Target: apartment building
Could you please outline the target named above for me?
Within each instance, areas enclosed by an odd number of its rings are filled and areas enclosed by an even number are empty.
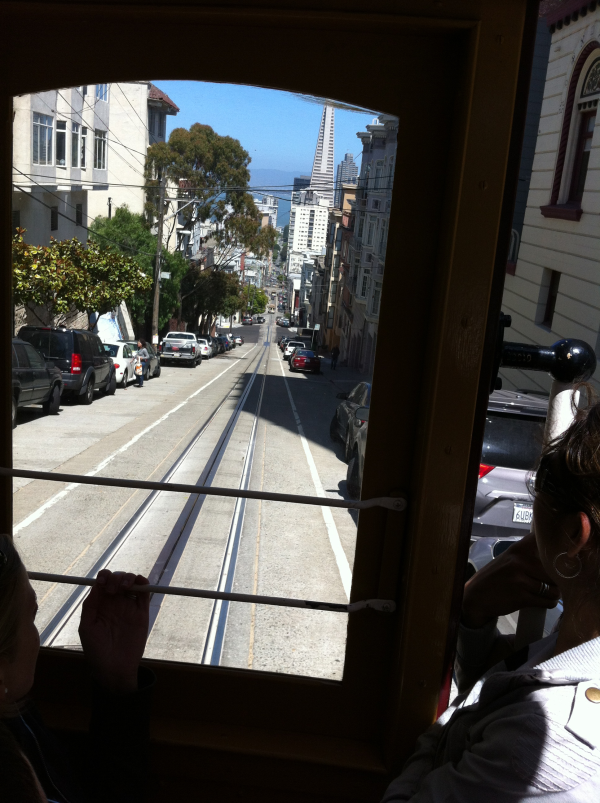
[[[600,9],[596,2],[576,4],[564,2],[553,5],[545,17],[551,33],[551,45],[532,173],[518,259],[506,277],[502,310],[512,316],[512,327],[505,333],[508,340],[548,345],[564,337],[576,337],[588,342],[600,354],[600,123],[596,115],[600,96]],[[545,374],[502,369],[503,388],[549,390],[552,379]],[[593,384],[600,386],[600,375],[597,370]]]
[[[361,168],[356,195],[353,235],[349,242],[348,267],[342,271],[341,288],[335,320],[342,362],[367,373],[372,372],[377,336],[377,329],[386,251],[397,143],[398,118],[391,115],[380,115],[377,123],[366,126],[367,131],[356,134],[363,144]]]
[[[288,273],[300,272],[307,251],[317,256],[322,254],[326,242],[329,205],[329,200],[310,190],[303,190],[298,193],[299,202],[291,204],[288,240]]]
[[[13,228],[24,227],[26,241],[36,245],[47,245],[52,237],[59,240],[75,237],[85,242],[92,198],[106,192],[109,180],[108,163],[108,140],[110,125],[110,96],[108,83],[42,92],[15,97],[13,108]]]
[[[107,86],[107,94],[110,104],[111,114],[107,142],[107,185],[90,200],[89,211],[91,219],[99,215],[107,218],[117,206],[127,205],[132,212],[139,214],[143,213],[146,200],[144,170],[147,149],[153,143],[166,141],[166,118],[177,114],[180,110],[175,103],[155,85],[146,81],[114,83]],[[176,247],[177,219],[173,218],[164,235],[169,236],[171,250]]]
[[[330,349],[335,345],[339,346],[340,336],[336,323],[341,314],[340,301],[341,280],[343,272],[349,270],[349,254],[354,218],[356,187],[354,183],[340,185],[336,194],[340,205],[329,210],[328,229],[325,257],[317,260],[315,278],[313,282],[313,296],[314,322],[319,323],[321,332],[320,343]]]

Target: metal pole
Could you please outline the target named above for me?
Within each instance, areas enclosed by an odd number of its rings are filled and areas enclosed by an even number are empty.
[[[160,180],[159,209],[157,239],[157,247],[155,271],[155,281],[152,320],[152,341],[153,345],[158,344],[158,324],[160,291],[160,280],[162,251],[164,216],[165,191],[166,187],[166,178],[163,173]]]

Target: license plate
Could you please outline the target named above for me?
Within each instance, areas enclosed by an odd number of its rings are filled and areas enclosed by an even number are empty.
[[[528,504],[520,503],[514,503],[513,512],[513,522],[525,524],[531,524],[533,517],[533,506]]]

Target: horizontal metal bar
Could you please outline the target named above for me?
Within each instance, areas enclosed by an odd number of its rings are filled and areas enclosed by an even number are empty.
[[[367,608],[373,609],[385,613],[393,613],[396,607],[394,600],[387,600],[373,599],[344,604],[247,594],[222,592],[212,590],[192,589],[177,587],[145,584],[147,585],[133,585],[130,589],[130,593],[153,593],[168,595],[182,596],[250,603],[346,613],[352,613]],[[97,583],[95,578],[83,577],[28,571],[29,580],[75,585],[93,586]]]
[[[59,482],[162,491],[202,495],[208,495],[265,500],[299,504],[362,510],[375,507],[383,507],[399,512],[405,510],[407,503],[404,497],[381,497],[358,501],[339,500],[327,497],[287,494],[186,484],[146,481],[28,470],[0,467],[0,476],[9,476]]]

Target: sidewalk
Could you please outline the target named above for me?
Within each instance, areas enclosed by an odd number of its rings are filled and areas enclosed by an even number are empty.
[[[331,370],[331,359],[329,353],[321,358],[321,371],[327,379],[337,386],[340,392],[347,392],[360,382],[372,382],[372,376],[353,368],[343,366],[338,362],[335,370]]]

